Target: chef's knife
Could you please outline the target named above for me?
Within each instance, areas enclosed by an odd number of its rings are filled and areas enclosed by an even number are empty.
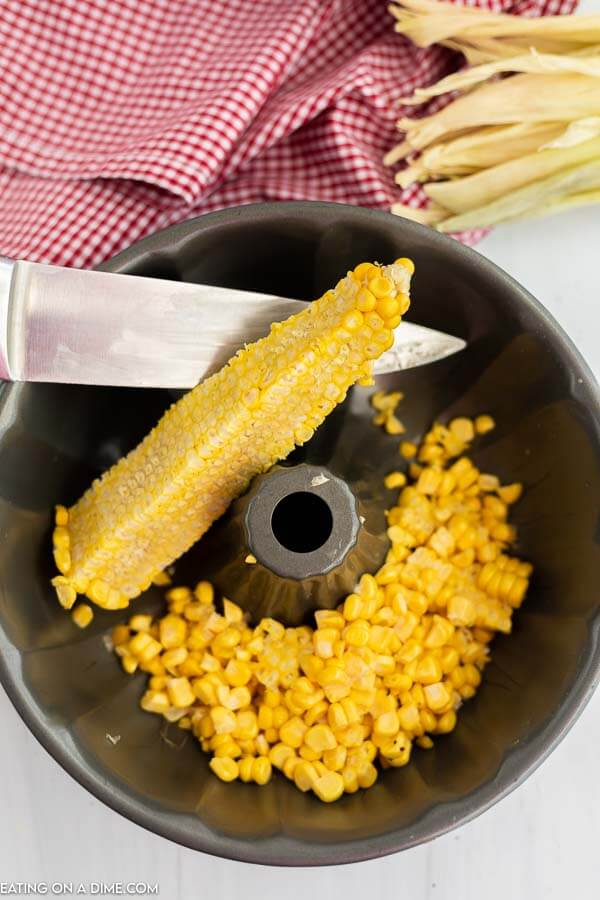
[[[281,297],[205,285],[89,270],[71,269],[0,257],[0,378],[15,381],[172,388],[189,388],[224,364],[240,347],[267,334],[273,321],[282,320],[306,308],[306,302]],[[410,323],[403,323],[396,331],[395,345],[374,363],[376,375],[427,364],[461,350],[466,344],[461,339]]]

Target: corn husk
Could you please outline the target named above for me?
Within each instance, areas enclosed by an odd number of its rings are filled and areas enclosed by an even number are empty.
[[[529,54],[499,60],[463,70],[446,77],[430,87],[416,89],[412,97],[401,100],[402,105],[418,105],[432,98],[453,91],[463,91],[483,82],[498,74],[509,72],[513,73],[548,74],[559,72],[570,72],[600,78],[600,58],[591,58],[576,56],[562,56],[555,54],[538,53],[533,47]]]
[[[451,92],[459,95],[435,114],[419,118],[403,116],[397,126],[405,132],[404,141],[388,153],[385,163],[392,164],[408,159],[410,164],[394,176],[401,188],[421,181],[432,207],[420,212],[396,203],[393,211],[445,231],[479,228],[525,216],[536,216],[598,201],[600,153],[600,16],[557,16],[533,19],[459,6],[439,0],[398,0],[389,8],[396,19],[395,29],[423,48],[437,42],[463,53],[471,68],[465,68],[399,101],[403,106],[417,105]]]
[[[531,215],[539,215],[545,204],[563,205],[569,195],[580,195],[578,205],[582,205],[584,193],[591,194],[591,202],[595,202],[600,188],[600,160],[596,160],[568,170],[559,172],[503,196],[486,206],[481,206],[462,214],[445,219],[437,224],[438,230],[445,232],[456,232],[476,228],[486,227],[516,219],[525,218]]]
[[[544,40],[557,41],[562,44],[585,44],[600,43],[600,15],[576,16],[551,16],[540,18],[530,18],[491,13],[486,10],[456,6],[436,0],[398,0],[388,8],[396,20],[396,30],[408,37],[419,47],[427,47],[459,36],[473,43],[478,39],[507,38],[516,41],[527,38],[541,50]]]
[[[547,143],[540,146],[540,150],[570,147],[587,140],[600,136],[600,117],[589,117],[587,118],[578,120],[571,123],[557,137],[552,139]]]
[[[453,181],[433,182],[425,186],[426,194],[439,205],[457,214],[489,205],[497,199],[533,182],[559,172],[600,158],[600,137],[571,147],[540,151],[507,162],[467,177]]]
[[[598,204],[600,203],[600,188],[568,194],[533,208],[527,213],[526,218],[537,218],[579,207]]]
[[[570,121],[600,114],[600,78],[571,73],[546,75],[520,74],[507,79],[483,85],[467,95],[459,98],[433,115],[421,119],[401,118],[398,123],[399,129],[406,132],[406,140],[415,149],[422,149],[430,144],[465,130],[493,125],[523,122]]]
[[[482,128],[445,143],[437,144],[423,151],[419,159],[419,166],[427,172],[429,177],[467,175],[538,150],[544,147],[552,147],[565,137],[567,131],[571,128],[571,124],[541,122],[543,123],[521,123],[513,125]],[[596,136],[582,128],[581,140]],[[577,135],[573,132],[573,144]]]

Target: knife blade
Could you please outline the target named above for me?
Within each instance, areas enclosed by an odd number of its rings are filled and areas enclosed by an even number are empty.
[[[240,347],[267,334],[272,323],[302,311],[308,303],[277,296],[213,286],[91,270],[78,270],[0,257],[0,378],[12,381],[46,382],[137,387],[190,388],[223,365]],[[375,374],[389,373],[442,359],[464,348],[464,340],[411,323],[403,323],[397,330],[394,345],[375,362]]]

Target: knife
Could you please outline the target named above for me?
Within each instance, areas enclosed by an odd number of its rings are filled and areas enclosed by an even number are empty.
[[[282,320],[306,308],[306,302],[271,295],[191,283],[89,270],[80,270],[0,257],[0,378],[11,381],[72,383],[76,384],[173,388],[190,388],[223,365],[242,346],[266,335],[273,321]],[[464,340],[411,323],[403,323],[396,331],[395,344],[375,362],[374,374],[384,374],[439,360],[466,347]]]

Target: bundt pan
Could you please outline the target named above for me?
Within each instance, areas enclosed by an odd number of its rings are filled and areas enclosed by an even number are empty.
[[[409,766],[384,772],[374,787],[325,806],[277,775],[267,787],[219,782],[209,771],[206,757],[188,734],[137,708],[145,676],[126,676],[105,641],[110,628],[128,615],[98,611],[91,627],[80,632],[58,605],[49,584],[51,508],[56,502],[73,502],[98,473],[137,443],[173,399],[168,392],[37,385],[3,385],[0,391],[0,679],[23,719],[54,758],[94,795],[132,820],[179,843],[220,856],[265,864],[312,865],[350,862],[384,855],[435,837],[481,813],[525,779],[565,735],[590,696],[599,674],[600,494],[600,409],[596,383],[577,351],[545,310],[507,275],[473,251],[420,226],[383,213],[317,202],[247,206],[194,219],[143,240],[104,265],[109,270],[314,298],[362,259],[391,260],[401,255],[416,260],[411,319],[467,339],[466,351],[433,365],[380,379],[378,387],[405,391],[401,414],[410,438],[417,438],[435,417],[490,412],[498,422],[496,430],[480,440],[474,459],[505,479],[524,481],[527,490],[513,513],[519,532],[518,554],[534,562],[536,576],[510,636],[496,639],[481,691],[462,709],[457,729],[429,751],[416,751]],[[288,550],[300,547],[316,565],[310,576],[340,592],[346,583],[345,560],[375,568],[385,550],[383,526],[376,513],[392,498],[380,487],[384,475],[399,464],[398,441],[371,425],[367,389],[357,388],[317,432],[311,442],[282,464],[291,480],[283,493],[304,493],[311,466],[333,475],[328,511],[313,500],[298,502],[292,528],[284,510],[275,526]],[[178,564],[184,581],[238,572],[242,603],[254,602],[234,548],[213,554],[210,534]],[[252,523],[252,498],[268,504],[282,498],[271,472],[216,525],[230,541]],[[263,571],[263,579],[288,580],[275,606],[301,616],[298,603],[326,603],[329,594],[294,591],[303,578],[280,556],[281,574]],[[324,574],[318,556],[332,527],[343,530],[349,553]],[[369,534],[359,535],[354,517],[369,500],[378,508],[369,512]],[[161,596],[155,588],[134,604],[136,610],[160,608]],[[258,536],[254,555],[269,554],[264,533]],[[227,587],[236,592],[237,575]]]

